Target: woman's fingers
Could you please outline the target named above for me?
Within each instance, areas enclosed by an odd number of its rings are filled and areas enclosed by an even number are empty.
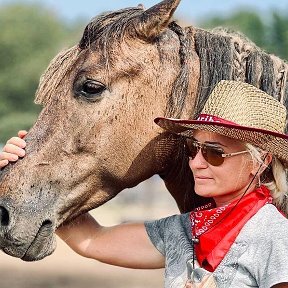
[[[12,145],[13,146],[15,146],[19,148],[24,149],[26,146],[26,142],[22,139],[18,137],[12,137],[12,138],[8,140],[6,145],[4,146],[3,151],[11,153],[13,153],[14,150],[10,150],[8,149],[13,149]]]
[[[19,156],[14,153],[1,152],[0,155],[0,159],[1,161],[5,160],[3,161],[8,160],[10,162],[14,162],[18,160],[19,158]]]
[[[21,143],[23,148],[22,149],[20,145],[18,145],[19,143],[17,145],[9,143],[7,143],[4,147],[2,153],[0,153],[0,160],[2,160],[6,159],[10,161],[17,161],[18,159],[18,157],[24,157],[25,155],[25,150],[23,149],[25,147],[26,143]],[[20,139],[20,140],[24,141],[21,139]]]
[[[20,157],[24,157],[26,153],[25,152],[24,148],[26,147],[26,143],[22,138],[26,137],[27,131],[23,130],[22,130],[18,132],[18,137],[13,137],[7,141],[6,145],[3,147],[3,151],[1,152],[0,153],[0,168],[2,168],[9,164],[9,162],[16,162],[19,158]]]
[[[9,162],[15,162],[17,161],[19,157],[17,155],[5,152],[1,152],[0,155],[0,168],[2,168],[9,164]]]
[[[18,133],[18,137],[22,139],[23,138],[27,135],[28,132],[25,130],[20,130]]]
[[[9,163],[9,161],[7,160],[0,160],[0,169],[8,165]]]

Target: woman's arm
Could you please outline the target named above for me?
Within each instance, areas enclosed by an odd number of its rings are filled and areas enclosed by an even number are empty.
[[[56,232],[59,237],[64,241],[77,253],[85,257],[92,258],[105,263],[130,268],[147,269],[164,268],[164,257],[152,244],[147,234],[143,223],[135,224],[123,224],[111,227],[101,227],[92,216],[88,213],[81,216],[71,223],[60,227]]]

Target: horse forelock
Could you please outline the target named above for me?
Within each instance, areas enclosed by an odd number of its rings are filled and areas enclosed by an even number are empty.
[[[131,20],[140,15],[144,11],[138,7],[136,8],[129,8],[123,9],[116,11],[103,13],[96,17],[87,25],[85,29],[82,37],[79,43],[80,49],[91,49],[95,43],[99,44],[102,51],[104,47],[109,53],[109,48],[113,46],[113,43],[121,41],[125,34],[125,31]]]
[[[201,111],[210,94],[218,82],[224,79],[241,81],[249,83],[259,88],[269,94],[288,107],[288,84],[287,80],[288,70],[288,66],[286,62],[275,56],[267,53],[262,50],[242,34],[237,32],[221,28],[209,31],[197,29],[194,38],[195,44],[195,48],[200,60],[200,81],[198,89],[197,103],[195,108],[193,118],[197,116]]]
[[[48,67],[42,76],[41,76],[38,88],[36,92],[35,103],[40,104],[44,106],[52,99],[55,94],[56,89],[57,89],[61,83],[61,89],[63,90],[67,87],[63,87],[68,84],[62,81],[65,77],[71,70],[75,68],[75,64],[79,56],[80,49],[79,49],[78,45],[67,50],[60,52],[50,63]]]

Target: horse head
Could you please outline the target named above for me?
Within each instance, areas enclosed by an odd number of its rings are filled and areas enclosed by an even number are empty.
[[[179,1],[165,1],[145,11],[140,7],[103,14],[92,20],[86,28],[79,44],[59,54],[51,63],[42,77],[36,96],[36,102],[44,106],[39,117],[26,137],[27,145],[26,156],[15,164],[11,164],[1,172],[0,197],[0,246],[4,252],[27,261],[40,259],[52,253],[55,248],[54,230],[63,222],[70,220],[106,202],[125,188],[134,186],[157,173],[164,173],[172,159],[184,157],[175,147],[179,145],[176,137],[161,133],[152,120],[157,116],[167,114],[168,102],[177,78],[181,72],[180,46],[179,35],[167,27]]]

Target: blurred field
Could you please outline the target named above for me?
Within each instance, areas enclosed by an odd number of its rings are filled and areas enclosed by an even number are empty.
[[[99,288],[110,288],[115,287],[122,288],[152,288],[163,287],[163,270],[135,270],[116,267],[104,264],[88,259],[86,259],[76,254],[58,238],[58,246],[54,254],[38,262],[27,263],[1,253],[0,256],[0,288]],[[102,225],[111,225],[119,223],[123,221],[133,221],[153,219],[167,216],[178,212],[175,204],[161,180],[154,176],[153,178],[139,185],[133,189],[123,191],[120,195],[108,203],[92,212],[92,213]]]

